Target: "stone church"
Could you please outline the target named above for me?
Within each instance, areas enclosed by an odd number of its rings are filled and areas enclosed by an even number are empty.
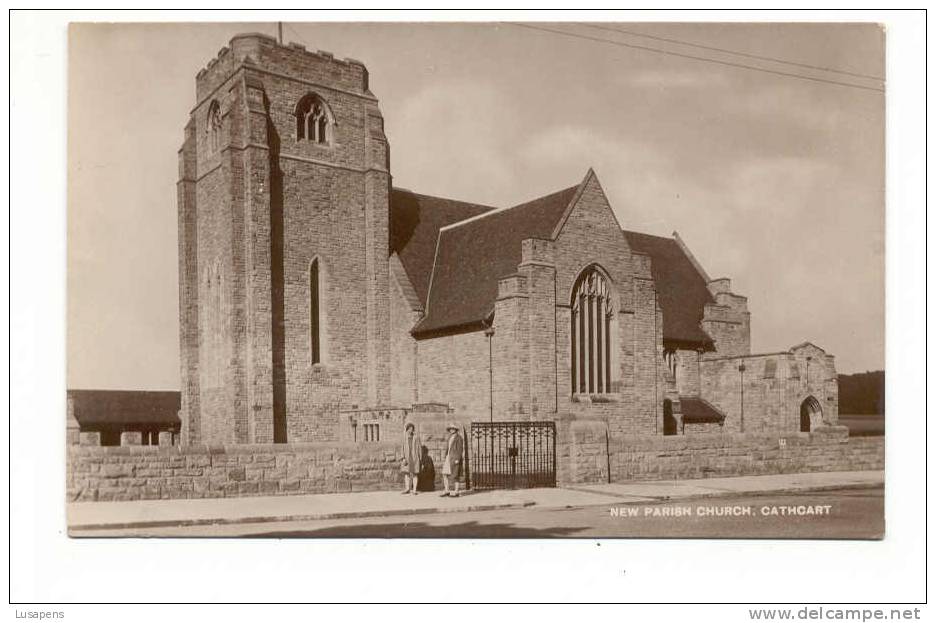
[[[382,116],[364,64],[257,34],[236,35],[196,76],[196,97],[179,154],[178,210],[183,443],[214,445],[378,440],[398,437],[402,419],[414,414],[461,421],[588,421],[601,423],[612,438],[808,431],[837,423],[837,380],[833,357],[808,341],[782,352],[751,354],[747,298],[732,291],[730,279],[710,277],[679,236],[661,237],[627,230],[626,206],[619,221],[592,169],[573,185],[515,206],[489,206],[430,196],[393,186],[390,153]]]

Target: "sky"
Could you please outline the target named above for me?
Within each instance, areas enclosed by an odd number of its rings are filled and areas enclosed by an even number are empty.
[[[394,185],[419,192],[495,206],[510,206],[577,183],[593,167],[623,228],[666,236],[677,231],[712,278],[730,276],[734,292],[748,296],[754,352],[776,352],[808,340],[835,355],[839,373],[884,369],[884,96],[881,81],[861,76],[884,77],[884,33],[874,24],[600,24],[537,24],[575,37],[508,24],[284,24],[284,40],[364,61],[385,119]],[[69,112],[67,383],[69,388],[132,389],[177,389],[179,385],[177,229],[176,210],[177,152],[195,96],[195,75],[237,32],[277,33],[275,24],[72,24],[69,34]],[[675,40],[800,64],[783,64],[680,44]],[[810,80],[730,66],[726,62],[820,79]],[[645,49],[648,47],[722,62],[706,62]],[[873,87],[860,90],[826,81]],[[837,74],[801,65],[838,69]]]

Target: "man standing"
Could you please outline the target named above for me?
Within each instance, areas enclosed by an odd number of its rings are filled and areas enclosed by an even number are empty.
[[[453,423],[449,423],[447,427],[448,435],[445,452],[442,464],[442,471],[444,487],[444,491],[440,497],[459,497],[459,481],[462,476],[462,469],[464,449],[464,442],[457,425]],[[451,485],[452,491],[449,490]]]

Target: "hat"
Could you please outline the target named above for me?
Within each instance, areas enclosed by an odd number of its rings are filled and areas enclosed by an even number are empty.
[[[405,424],[404,429],[405,430],[411,428],[415,429],[415,425],[413,422],[409,422]]]
[[[453,429],[457,431],[459,430],[459,427],[453,422],[449,422],[446,427],[446,430],[453,430]]]

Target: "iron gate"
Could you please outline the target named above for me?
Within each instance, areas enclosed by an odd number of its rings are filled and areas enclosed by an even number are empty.
[[[554,487],[556,483],[556,430],[554,422],[472,422],[469,439],[468,466],[469,486],[474,489],[509,489],[539,487]]]

